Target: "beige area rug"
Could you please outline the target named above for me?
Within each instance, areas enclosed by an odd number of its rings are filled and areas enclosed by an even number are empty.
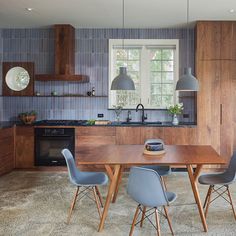
[[[128,235],[136,205],[134,201],[130,199],[126,192],[127,175],[124,177],[117,200],[116,204],[111,204],[103,232],[99,233],[97,231],[99,220],[96,207],[90,199],[86,198],[76,204],[76,207],[72,217],[70,225],[65,224],[70,203],[72,199],[75,189],[69,182],[66,172],[53,173],[45,172],[25,172],[15,171],[0,178],[0,235],[5,236],[11,235],[22,236],[38,236],[42,235],[59,236],[69,235],[100,236],[124,236]],[[222,199],[217,200],[210,208],[207,220],[209,232],[204,234],[196,205],[188,205],[194,202],[187,173],[174,173],[166,179],[168,189],[177,193],[178,197],[177,201],[168,209],[171,217],[175,235],[236,235],[236,224],[230,206]],[[156,231],[147,220],[145,222],[143,228],[135,227],[134,235],[156,235]],[[163,217],[161,220],[161,229],[162,235],[171,235],[166,221]],[[203,201],[207,188],[200,185],[200,194]],[[233,184],[231,190],[236,205],[236,184]],[[104,200],[107,192],[107,187],[102,187],[101,192]]]

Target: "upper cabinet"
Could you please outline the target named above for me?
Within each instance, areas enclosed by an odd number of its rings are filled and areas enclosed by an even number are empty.
[[[236,23],[228,21],[201,21],[197,22],[196,29],[196,52],[197,60],[236,60],[236,51],[234,46],[236,38],[235,29],[236,31]]]
[[[89,77],[85,75],[75,75],[75,29],[71,25],[65,24],[61,24],[63,25],[56,25],[54,26],[55,48],[55,73],[53,74],[40,74],[35,76],[36,80],[47,81],[59,80],[62,81],[75,81],[85,83],[85,82],[89,82]]]

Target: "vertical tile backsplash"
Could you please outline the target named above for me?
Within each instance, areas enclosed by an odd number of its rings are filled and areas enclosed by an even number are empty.
[[[96,118],[98,113],[104,113],[104,119],[114,120],[115,116],[114,111],[108,109],[108,74],[108,39],[123,38],[122,29],[76,29],[75,74],[87,74],[90,78],[90,83],[83,84],[72,82],[61,82],[57,81],[49,82],[35,82],[35,91],[44,94],[50,94],[53,90],[60,94],[81,94],[85,95],[94,86],[98,97],[24,97],[2,97],[0,100],[1,111],[0,120],[16,120],[18,113],[35,109],[38,113],[38,119],[89,119]],[[2,70],[2,61],[33,61],[35,64],[35,72],[38,74],[53,74],[54,70],[54,36],[53,29],[0,29],[0,70]],[[179,63],[180,74],[183,74],[183,69],[186,65],[187,39],[187,29],[124,29],[124,38],[161,39],[179,39],[180,54]],[[195,121],[195,104],[193,94],[190,92],[186,98],[180,98],[180,101],[184,103],[185,109],[184,113],[189,114],[189,118],[181,118],[186,121]],[[164,110],[147,110],[148,120],[153,121],[160,120],[162,121],[172,119]],[[189,35],[189,52],[190,64],[194,69],[194,30],[190,30]],[[133,121],[140,118],[140,113],[132,112]],[[121,117],[123,120],[127,115],[127,111],[123,111]],[[0,73],[0,78],[2,81],[2,73]]]

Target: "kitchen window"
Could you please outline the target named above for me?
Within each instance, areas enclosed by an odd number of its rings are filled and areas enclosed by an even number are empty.
[[[169,106],[177,102],[177,94],[175,91],[175,86],[178,79],[178,55],[179,47],[177,39],[150,40],[138,39],[125,39],[123,47],[122,44],[122,40],[112,39],[109,42],[109,108],[112,109],[114,105],[124,104],[124,108],[130,109],[134,109],[138,103],[142,103],[147,109],[165,109]],[[119,73],[119,67],[126,66],[127,67],[128,75],[133,79],[135,86],[135,91],[114,91],[110,90],[112,81]]]

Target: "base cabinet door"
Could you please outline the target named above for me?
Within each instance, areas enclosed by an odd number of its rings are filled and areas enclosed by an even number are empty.
[[[197,128],[183,127],[167,127],[163,128],[163,139],[166,145],[196,145],[197,143]]]
[[[75,153],[77,149],[78,150],[82,147],[86,147],[86,146],[90,147],[92,146],[95,150],[99,145],[114,144],[115,144],[116,140],[116,131],[115,127],[103,127],[105,126],[97,127],[92,126],[90,127],[77,127],[75,131]],[[105,167],[101,165],[78,165],[79,169],[85,171],[105,171]]]
[[[1,148],[0,155],[0,175],[6,174],[7,173],[14,169],[14,128],[2,128],[4,129],[0,129],[0,150]]]
[[[17,127],[16,128],[16,134],[15,143],[16,147],[15,154],[15,160],[16,168],[33,168],[34,166],[34,128],[32,127],[23,126],[19,126]]]
[[[122,145],[123,144],[131,145],[134,144],[143,144],[143,142],[141,142],[141,131],[142,127],[117,127],[116,130],[116,144]]]

